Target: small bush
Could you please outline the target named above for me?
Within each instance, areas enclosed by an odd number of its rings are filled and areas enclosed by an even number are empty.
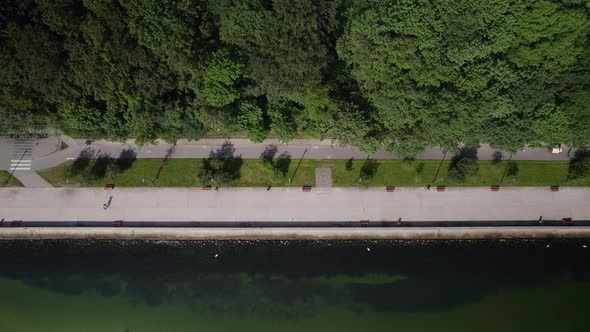
[[[368,186],[376,173],[378,168],[379,164],[377,161],[369,159],[363,165],[360,170],[359,178],[358,183],[362,185],[363,186]]]
[[[478,164],[476,159],[464,157],[453,163],[452,162],[449,168],[447,174],[450,180],[454,182],[464,182],[466,177],[472,176],[477,174],[478,170]]]
[[[516,176],[518,174],[519,168],[518,164],[513,162],[509,162],[511,163],[507,166],[506,174],[507,176],[512,177]]]
[[[568,174],[568,178],[572,180],[576,180],[590,176],[590,153],[588,153],[573,159],[570,163]]]

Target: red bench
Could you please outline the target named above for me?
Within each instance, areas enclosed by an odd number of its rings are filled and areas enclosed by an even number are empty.
[[[395,190],[395,186],[386,186],[386,192],[394,192]]]
[[[303,186],[302,189],[303,192],[311,192],[312,187],[310,186]]]
[[[437,186],[437,192],[444,192],[446,190],[446,186]]]

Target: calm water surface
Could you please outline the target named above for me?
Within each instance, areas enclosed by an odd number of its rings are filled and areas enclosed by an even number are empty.
[[[0,331],[113,331],[122,332],[159,331],[363,331],[590,331],[590,241],[400,242],[156,242],[94,241],[17,241],[0,243]]]

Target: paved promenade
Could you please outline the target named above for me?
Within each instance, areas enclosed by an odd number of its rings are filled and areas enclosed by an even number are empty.
[[[536,220],[541,216],[546,220],[560,220],[567,217],[577,220],[590,220],[590,188],[563,188],[558,192],[551,192],[546,188],[521,187],[517,188],[504,188],[499,192],[492,192],[487,188],[450,188],[445,192],[428,191],[423,188],[396,188],[395,193],[386,193],[384,188],[358,189],[354,188],[315,188],[309,193],[301,192],[300,188],[274,188],[267,192],[265,188],[222,188],[218,191],[202,191],[196,188],[117,188],[112,191],[90,188],[10,188],[0,189],[0,217],[6,220],[41,221],[243,221],[355,221],[363,220],[380,221],[441,221],[508,220]],[[110,207],[104,209],[110,198]]]

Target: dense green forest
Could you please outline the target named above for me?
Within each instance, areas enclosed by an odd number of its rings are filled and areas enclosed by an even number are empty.
[[[335,139],[371,153],[381,147],[409,157],[432,145],[452,149],[461,144],[488,143],[499,149],[515,150],[525,145],[553,145],[561,142],[579,147],[590,145],[590,0],[411,0],[4,0],[0,9],[0,132],[12,134],[47,126],[59,127],[74,137],[120,139],[134,138],[142,144],[161,138],[174,142],[179,139],[197,139],[209,133],[246,136],[257,142],[271,134],[286,142],[299,135]]]

